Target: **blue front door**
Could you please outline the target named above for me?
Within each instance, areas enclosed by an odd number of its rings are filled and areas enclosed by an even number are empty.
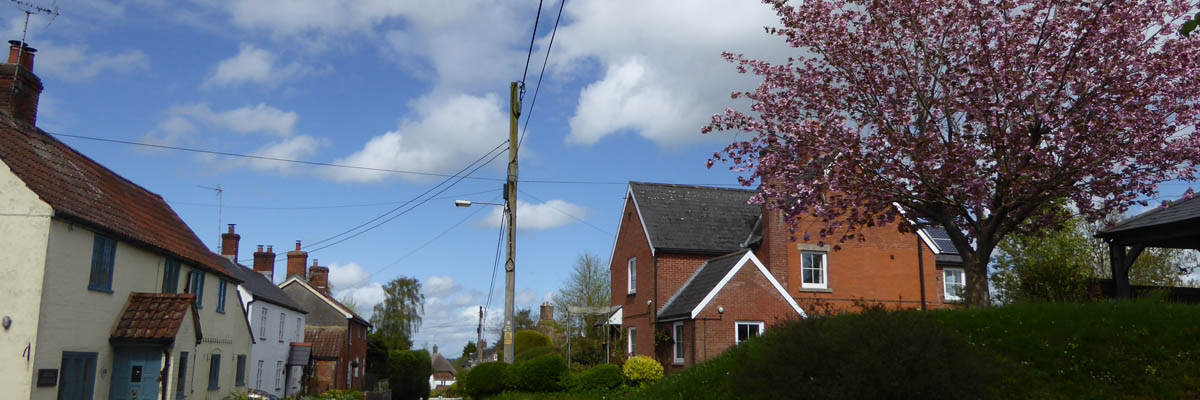
[[[161,383],[160,381],[162,350],[158,348],[144,347],[121,347],[116,349],[114,355],[112,381],[109,398],[111,400],[152,400],[157,399]]]

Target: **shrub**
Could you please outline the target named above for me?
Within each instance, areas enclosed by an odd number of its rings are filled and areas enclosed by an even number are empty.
[[[616,388],[624,383],[624,376],[620,367],[613,365],[598,365],[579,374],[573,375],[571,382],[571,390],[580,391],[605,390]]]
[[[522,330],[516,332],[514,336],[514,355],[519,354],[530,349],[551,345],[551,341],[549,337],[535,330]]]
[[[897,398],[987,398],[999,370],[996,360],[983,354],[954,332],[937,322],[931,313],[915,311],[890,312],[869,308],[862,314],[800,320],[772,329],[758,339],[744,343],[731,351],[736,367],[729,372],[733,387],[756,388],[741,394],[746,399],[767,399],[790,398],[799,393],[811,398],[838,399]]]
[[[432,361],[429,354],[423,350],[397,350],[389,353],[389,386],[392,391],[393,400],[411,400],[428,398],[430,391],[430,383],[429,379],[432,372]]]
[[[520,363],[514,364],[510,372],[514,388],[519,390],[533,392],[555,391],[560,389],[559,382],[567,371],[565,359],[561,356],[556,354],[548,354]]]
[[[353,390],[331,389],[317,396],[317,399],[322,400],[363,400],[363,395],[361,392]]]
[[[635,356],[628,359],[625,363],[623,369],[624,376],[632,385],[643,386],[656,381],[663,377],[664,371],[662,365],[652,358],[645,356]]]
[[[505,390],[507,386],[507,372],[509,365],[503,362],[498,361],[485,363],[473,367],[459,383],[462,383],[463,389],[473,398],[482,398],[499,393]]]
[[[449,386],[431,392],[430,398],[438,397],[442,397],[457,398],[463,397],[466,392],[463,388],[460,380]]]
[[[544,355],[553,354],[561,355],[562,353],[557,347],[551,346],[542,346],[540,347],[530,348],[514,355],[514,362],[518,363],[530,360]]]

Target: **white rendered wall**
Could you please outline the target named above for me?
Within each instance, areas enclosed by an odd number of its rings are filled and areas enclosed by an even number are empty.
[[[294,372],[290,378],[285,374],[291,342],[304,342],[304,327],[306,323],[305,314],[260,300],[249,303],[249,319],[255,341],[251,353],[248,384],[249,388],[262,390],[283,397],[286,388],[287,395],[295,394],[300,390],[299,373]],[[261,386],[256,386],[258,379],[257,362],[263,360]],[[281,337],[279,328],[281,313],[283,314],[284,330]],[[264,330],[262,319],[264,312],[267,316]],[[279,374],[280,385],[276,386],[276,373]],[[277,371],[278,362],[283,362],[283,367]],[[299,328],[297,331],[297,318],[299,318]]]
[[[37,330],[44,269],[52,209],[18,179],[4,163],[0,161],[0,239],[0,275],[5,279],[0,279],[0,319],[7,317],[11,323],[7,329],[0,327],[0,385],[5,395],[20,399],[29,398],[34,381],[36,354],[31,354],[37,345]]]

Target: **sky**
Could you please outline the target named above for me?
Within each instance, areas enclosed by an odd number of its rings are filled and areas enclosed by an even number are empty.
[[[59,9],[59,16],[32,15],[26,42],[38,49],[33,70],[44,82],[37,124],[49,132],[240,154],[374,168],[350,169],[241,158],[62,137],[64,142],[165,199],[214,251],[224,224],[237,224],[242,260],[258,245],[273,245],[280,254],[301,240],[321,264],[330,267],[335,297],[352,299],[366,315],[383,297],[381,285],[400,277],[420,279],[426,299],[423,324],[413,339],[417,348],[438,345],[453,357],[475,334],[478,306],[489,303],[491,325],[502,317],[503,269],[492,280],[501,216],[497,206],[454,207],[454,199],[500,203],[506,153],[450,186],[438,186],[442,177],[377,171],[381,169],[453,175],[508,139],[509,83],[526,79],[521,126],[528,126],[520,151],[516,291],[517,306],[534,308],[558,292],[580,254],[595,253],[608,263],[628,181],[736,185],[737,174],[720,165],[708,170],[704,162],[734,139],[730,134],[701,135],[700,130],[716,112],[747,106],[729,98],[731,91],[754,89],[755,78],[741,75],[719,56],[725,51],[776,61],[790,54],[783,42],[763,32],[777,21],[769,7],[753,0],[571,0],[564,6],[552,47],[550,41],[560,3],[535,1],[295,0],[80,0],[76,1],[24,0],[37,6]],[[1,27],[10,39],[21,38],[25,14],[12,3],[0,4]],[[378,227],[350,237],[334,236],[363,224]],[[1169,199],[1187,187],[1165,185],[1163,195]],[[406,213],[406,200],[433,197]],[[540,22],[529,54],[535,18]]]

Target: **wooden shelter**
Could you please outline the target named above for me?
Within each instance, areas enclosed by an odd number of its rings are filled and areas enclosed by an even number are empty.
[[[1185,198],[1174,203],[1145,212],[1099,232],[1095,236],[1106,241],[1110,248],[1110,266],[1112,270],[1113,294],[1124,299],[1132,296],[1129,278],[1129,269],[1145,249],[1151,247],[1200,250],[1200,196]]]

